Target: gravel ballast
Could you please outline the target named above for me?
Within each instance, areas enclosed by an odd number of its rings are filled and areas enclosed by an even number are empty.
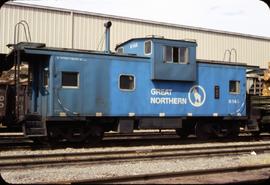
[[[38,168],[9,170],[1,171],[2,176],[8,183],[17,183],[21,184],[56,182],[74,180],[80,180],[92,178],[99,178],[128,175],[137,175],[147,173],[152,173],[171,172],[204,169],[228,167],[236,167],[246,165],[266,164],[270,164],[270,154],[257,154],[251,151],[250,154],[235,156],[211,157],[207,158],[173,159],[162,160],[142,161],[107,164],[91,164],[50,167],[44,167]],[[68,152],[97,151],[101,151],[112,150],[112,148],[106,148],[76,149],[68,148],[68,149],[41,151],[13,151],[1,152],[1,156],[9,155],[36,154]],[[139,149],[153,149],[165,147],[167,148],[172,147],[189,147],[198,145],[199,146],[206,146],[223,145],[215,143],[214,144],[206,143],[204,145],[200,144],[196,144],[180,146],[181,145],[173,146],[158,146],[136,147],[115,147],[114,150]],[[240,141],[238,145],[242,145]]]

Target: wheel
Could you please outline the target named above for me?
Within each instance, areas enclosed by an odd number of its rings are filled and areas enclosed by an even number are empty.
[[[83,126],[80,126],[76,127],[72,127],[67,130],[66,137],[67,141],[72,142],[82,142],[86,141],[86,140],[88,137],[90,133],[90,131],[86,128],[88,127],[84,128]]]
[[[89,131],[90,129],[90,134],[88,135],[87,142],[88,143],[92,145],[99,144],[97,143],[101,142],[102,139],[104,135],[104,127],[103,127],[100,125],[91,125]]]
[[[251,132],[251,133],[253,137],[258,138],[260,137],[260,132],[258,131],[255,131]]]
[[[62,129],[58,127],[49,127],[48,130],[48,135],[49,143],[53,145],[56,144],[57,144],[63,140],[64,136],[63,129]]]
[[[47,143],[47,142],[45,137],[34,137],[30,139],[34,142],[35,145],[41,145],[39,146],[44,145]]]
[[[96,143],[102,139],[104,134],[104,130],[102,126],[100,125],[88,125],[83,123],[79,124],[80,123],[75,123],[62,126],[64,125],[59,126],[59,125],[50,126],[48,131],[48,135],[49,141],[52,144],[57,144],[61,142],[80,143],[86,143],[84,142],[92,143]]]
[[[239,133],[240,129],[239,123],[233,122],[228,122],[230,123],[226,123],[226,126],[227,130],[225,134],[225,138],[226,137],[230,139],[234,139],[237,138]]]
[[[207,124],[203,124],[205,123],[198,122],[195,127],[195,132],[198,139],[203,140],[209,139],[210,135],[209,129],[209,125]]]
[[[175,129],[177,135],[181,138],[186,139],[189,135],[189,131],[188,133],[187,129],[183,128],[179,128]]]
[[[195,133],[198,139],[203,140],[207,140],[214,137],[218,137],[220,134],[220,130],[219,125],[212,123],[197,122],[195,128]]]

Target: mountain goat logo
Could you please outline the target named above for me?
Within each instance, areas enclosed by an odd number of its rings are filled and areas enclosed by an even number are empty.
[[[206,94],[204,89],[203,87],[198,85],[195,85],[191,87],[188,94],[189,101],[193,106],[198,107],[202,106],[204,103],[206,98]]]

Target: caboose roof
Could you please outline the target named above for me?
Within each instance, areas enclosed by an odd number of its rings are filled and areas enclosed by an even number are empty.
[[[121,54],[113,52],[107,53],[103,52],[105,51],[88,50],[78,49],[66,48],[48,47],[43,43],[23,42],[21,42],[15,45],[11,44],[9,45],[18,48],[16,49],[22,50],[27,54],[35,54],[46,55],[50,55],[58,53],[67,54],[75,53],[80,54],[91,54],[109,56],[127,57],[134,58],[138,58],[147,59],[150,57],[144,56],[140,56],[129,54]],[[14,52],[14,50],[12,50],[9,55],[12,55]]]
[[[195,39],[193,40],[189,40],[191,39],[187,40],[183,39],[184,40],[176,39],[169,39],[162,37],[158,36],[160,37],[157,37],[153,35],[154,36],[149,37],[145,37],[135,38],[130,39],[122,43],[118,44],[117,45],[115,49],[116,50],[120,47],[130,42],[142,40],[160,40],[179,42],[193,43],[193,44],[197,45],[197,43]]]

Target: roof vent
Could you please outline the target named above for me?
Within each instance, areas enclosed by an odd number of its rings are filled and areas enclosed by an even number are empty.
[[[185,41],[196,42],[196,39],[184,38]]]
[[[166,37],[159,35],[146,35],[146,38],[159,38],[164,39]]]

